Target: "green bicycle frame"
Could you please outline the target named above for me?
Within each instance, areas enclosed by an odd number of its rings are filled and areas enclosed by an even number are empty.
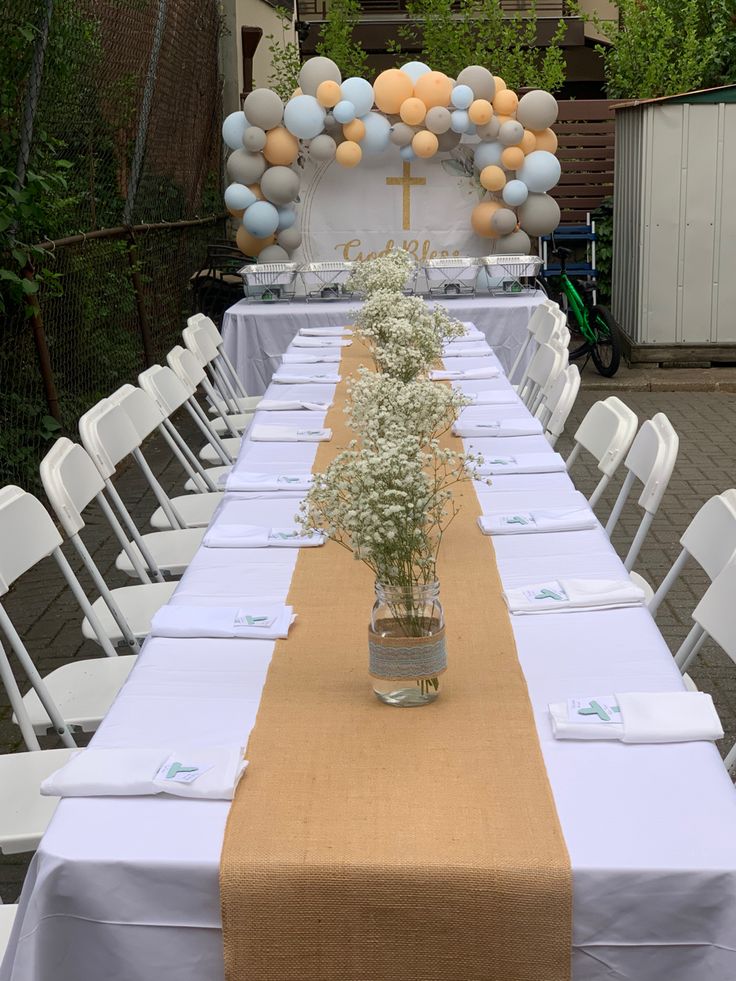
[[[567,298],[569,305],[578,324],[581,332],[586,339],[591,342],[596,342],[596,337],[594,332],[591,328],[589,321],[588,310],[583,300],[575,286],[566,273],[560,274],[560,288]]]

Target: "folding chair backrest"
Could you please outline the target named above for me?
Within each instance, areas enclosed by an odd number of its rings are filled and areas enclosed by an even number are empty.
[[[199,323],[190,325],[183,329],[182,335],[185,345],[194,355],[202,366],[208,365],[216,359],[218,355],[218,349],[209,336],[206,331],[201,328]]]
[[[206,373],[203,367],[191,351],[177,344],[167,355],[167,362],[169,366],[186,386],[195,388],[208,380]]]
[[[736,489],[733,488],[712,497],[702,505],[681,537],[680,543],[703,569],[712,581],[734,557],[736,550]]]
[[[141,440],[126,412],[118,405],[108,399],[104,399],[79,419],[79,430],[82,443],[104,477],[111,478],[119,462],[140,447]]]
[[[692,613],[693,620],[712,637],[730,658],[736,662],[736,605],[733,600],[736,595],[736,562],[729,562],[714,580]]]
[[[60,437],[42,460],[39,469],[45,492],[67,535],[72,536],[79,533],[85,525],[83,513],[87,506],[100,494],[104,491],[104,480],[90,455],[84,448],[65,437]]]
[[[194,392],[192,385],[186,386],[171,368],[158,365],[154,365],[137,376],[141,387],[153,397],[166,415],[170,416],[188,401]]]
[[[638,501],[639,505],[653,515],[658,509],[671,477],[677,458],[679,447],[679,439],[672,425],[663,413],[658,413],[650,420],[645,421],[635,438],[623,465],[644,484]]]
[[[627,406],[614,396],[602,401],[597,402],[589,409],[573,437],[574,441],[593,455],[601,472],[610,477],[616,470],[626,455],[635,437],[639,419]]]
[[[209,316],[202,316],[198,324],[198,328],[208,337],[218,350],[222,347],[223,343],[222,335],[214,322]]]
[[[575,364],[568,366],[558,377],[547,398],[545,403],[549,413],[545,426],[548,440],[554,445],[563,431],[567,420],[577,398],[579,392],[581,381],[579,370]]]
[[[559,349],[550,344],[546,343],[539,346],[532,359],[527,374],[528,379],[538,385],[543,386],[552,378],[556,378],[559,373],[559,368],[562,361],[562,355]]]
[[[109,400],[121,408],[133,425],[141,442],[154,432],[163,423],[165,416],[159,405],[151,395],[140,387],[129,384],[125,384],[110,395]]]
[[[0,489],[0,595],[6,594],[13,582],[62,544],[62,540],[48,512],[36,498],[14,485],[9,485]]]

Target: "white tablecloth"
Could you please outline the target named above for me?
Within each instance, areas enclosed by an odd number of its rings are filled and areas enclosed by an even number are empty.
[[[715,747],[707,743],[663,745],[557,742],[552,735],[546,704],[573,696],[632,690],[681,690],[683,681],[649,612],[639,609],[513,618],[513,628],[574,876],[573,981],[732,981],[736,976],[736,794]],[[218,869],[228,803],[157,798],[63,800],[32,863],[0,980],[12,981],[218,981],[223,975]],[[94,739],[103,747],[167,745],[181,749],[245,741],[254,722],[273,644],[261,641],[148,639],[133,672]],[[173,601],[222,606],[252,596],[285,598],[297,558],[296,549],[227,550],[201,548],[182,580]],[[498,538],[494,541],[501,577],[507,587],[572,575],[625,579],[626,573],[600,526],[591,531]],[[477,486],[484,511],[564,504],[578,499],[566,473],[496,477],[492,488]],[[228,495],[214,521],[288,524],[297,502],[261,496]],[[252,444],[245,440],[237,467],[275,471],[312,465],[316,444]],[[488,440],[495,454],[552,451],[542,436]],[[330,397],[323,386],[271,386],[269,398]],[[506,380],[468,384],[468,389],[505,388]],[[519,404],[503,408],[505,416],[523,416],[527,410]],[[366,658],[357,643],[354,658]]]
[[[249,302],[244,299],[230,307],[224,317],[222,330],[226,351],[233,362],[249,394],[258,395],[264,392],[280,362],[280,358],[299,328],[306,326],[334,326],[352,323],[352,312],[359,308],[360,303],[307,301],[264,303]],[[532,294],[451,298],[436,301],[446,306],[450,314],[460,320],[474,322],[494,349],[505,371],[511,367],[526,336],[525,328],[534,309],[544,298],[544,294],[537,292]]]

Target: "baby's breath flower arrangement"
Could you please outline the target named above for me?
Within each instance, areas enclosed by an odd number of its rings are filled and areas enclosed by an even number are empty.
[[[407,251],[400,248],[357,264],[348,280],[347,285],[348,290],[362,293],[369,296],[379,290],[386,290],[400,292],[405,288],[407,280],[416,263],[414,257]]]

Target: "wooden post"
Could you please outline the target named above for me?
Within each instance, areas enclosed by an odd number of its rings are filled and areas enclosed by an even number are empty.
[[[146,310],[141,279],[138,267],[138,251],[133,230],[129,229],[127,234],[128,242],[128,247],[127,251],[130,268],[131,280],[135,298],[138,316],[138,320],[143,349],[144,367],[148,368],[154,364],[154,356],[152,338]]]
[[[34,341],[37,353],[46,402],[50,414],[58,423],[62,422],[57,391],[54,378],[47,341],[37,294],[28,294],[25,301],[32,311],[30,318]],[[29,261],[23,271],[24,276],[28,281],[34,282],[34,270],[32,265]]]

